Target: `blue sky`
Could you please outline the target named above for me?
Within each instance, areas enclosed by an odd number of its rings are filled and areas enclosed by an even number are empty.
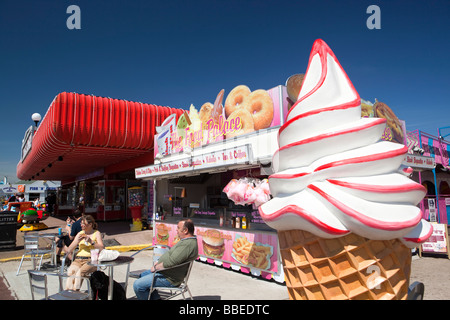
[[[450,46],[450,1],[417,0],[401,1],[331,0],[302,1],[298,0],[224,1],[217,0],[199,1],[107,0],[70,0],[0,0],[0,96],[2,137],[0,147],[0,177],[7,176],[10,181],[17,180],[15,168],[20,158],[21,143],[26,129],[33,124],[30,117],[35,111],[44,116],[50,103],[57,94],[64,91],[82,93],[187,109],[192,102],[198,109],[205,101],[213,102],[218,92],[225,88],[225,95],[237,85],[244,84],[253,89],[269,89],[284,83],[290,75],[305,72],[312,44],[317,38],[321,38],[331,47],[362,98],[373,102],[375,98],[388,104],[401,119],[406,121],[407,130],[419,129],[436,136],[438,127],[450,126],[449,98]],[[65,12],[70,5],[78,5],[81,13],[81,30],[69,30],[65,23],[71,15]],[[380,8],[381,29],[368,30],[366,22],[370,15],[365,10],[373,4]]]

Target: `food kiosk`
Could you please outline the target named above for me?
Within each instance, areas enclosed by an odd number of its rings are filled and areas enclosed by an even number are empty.
[[[245,184],[254,188],[270,175],[272,157],[278,146],[277,140],[278,130],[284,119],[288,106],[286,87],[279,86],[268,91],[274,103],[275,116],[269,127],[235,136],[231,138],[218,139],[189,148],[184,147],[182,151],[170,149],[168,145],[174,147],[173,143],[159,144],[155,141],[159,148],[155,153],[155,164],[134,169],[136,178],[146,180],[152,185],[154,221],[154,244],[173,246],[178,240],[176,229],[178,221],[183,218],[189,218],[194,221],[198,243],[200,260],[265,278],[284,282],[284,275],[279,253],[277,233],[263,222],[254,203],[242,200],[230,199],[225,191],[235,182]],[[164,129],[172,133],[179,127],[172,124],[172,128],[164,128],[158,132],[166,135]],[[191,123],[195,124],[195,114],[192,109],[189,114]],[[203,143],[207,134],[205,129],[201,139]]]

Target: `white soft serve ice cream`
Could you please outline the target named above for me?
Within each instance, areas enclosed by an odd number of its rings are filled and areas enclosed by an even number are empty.
[[[275,173],[269,177],[270,190],[274,198],[263,205],[259,209],[261,215],[267,224],[278,230],[300,229],[311,232],[320,237],[331,238],[342,236],[351,232],[373,240],[388,240],[398,238],[409,247],[417,246],[431,235],[432,227],[428,222],[422,219],[422,214],[417,205],[426,193],[424,187],[405,176],[401,163],[408,149],[405,145],[380,140],[386,125],[384,118],[361,118],[360,97],[332,51],[320,38],[313,45],[306,74],[297,102],[288,113],[286,122],[279,130],[279,148],[273,157],[273,166]]]

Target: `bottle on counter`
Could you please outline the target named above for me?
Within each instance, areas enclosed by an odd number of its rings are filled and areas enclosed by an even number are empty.
[[[240,227],[240,218],[238,217],[236,217],[236,224],[235,228],[239,229]]]
[[[220,227],[223,227],[223,220],[224,218],[222,213],[220,216],[219,223]]]
[[[236,228],[236,217],[232,217],[232,223],[231,227],[234,228]]]
[[[247,229],[247,220],[245,215],[242,219],[242,229]]]

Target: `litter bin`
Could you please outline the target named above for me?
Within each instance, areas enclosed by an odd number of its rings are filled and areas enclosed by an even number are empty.
[[[0,213],[0,250],[15,249],[16,245],[17,220],[17,213],[10,211],[4,211]]]

